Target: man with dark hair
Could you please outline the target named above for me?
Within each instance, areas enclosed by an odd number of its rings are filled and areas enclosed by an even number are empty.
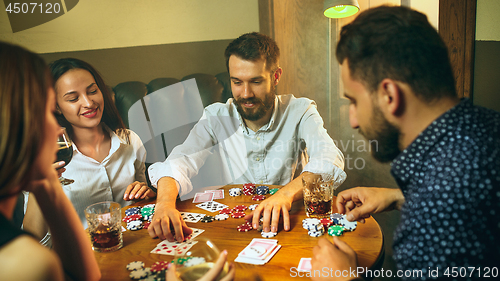
[[[401,210],[401,221],[394,235],[393,256],[399,270],[409,279],[425,279],[451,277],[477,278],[499,266],[500,244],[497,240],[500,234],[500,113],[472,105],[470,100],[457,98],[453,76],[445,44],[423,14],[405,7],[382,6],[363,12],[351,23],[343,27],[337,49],[345,95],[351,101],[349,113],[351,127],[358,128],[363,136],[378,143],[379,150],[372,153],[376,159],[383,162],[392,161],[391,173],[401,189],[372,188],[360,187],[342,191],[337,198],[337,208],[351,221],[363,221],[372,214],[395,209]],[[357,275],[351,275],[349,269],[356,271],[357,263],[356,254],[349,245],[334,236],[333,244],[322,238],[313,250],[312,270],[330,269],[334,272],[344,272],[343,279],[354,279]]]
[[[304,174],[314,172],[330,177],[340,183],[345,179],[343,155],[323,127],[323,121],[318,112],[314,101],[306,98],[296,98],[292,95],[276,95],[276,87],[282,75],[282,70],[279,66],[279,49],[275,41],[267,36],[257,33],[249,33],[241,36],[230,43],[225,52],[227,66],[230,77],[233,97],[224,104],[216,103],[206,107],[202,117],[190,133],[185,142],[174,149],[164,163],[156,163],[149,168],[151,183],[158,188],[158,196],[154,218],[148,230],[151,237],[173,240],[172,226],[177,241],[181,241],[190,231],[175,208],[175,202],[178,195],[182,196],[190,192],[193,188],[190,178],[198,173],[209,153],[205,151],[211,147],[221,145],[225,159],[223,167],[214,167],[214,174],[226,173],[231,175],[231,179],[228,183],[248,183],[284,185],[280,190],[260,204],[253,213],[252,223],[254,228],[258,228],[260,216],[263,215],[263,231],[277,232],[281,215],[283,219],[283,228],[286,232],[290,229],[289,212],[293,201],[302,197],[302,184],[301,179]],[[309,162],[303,167],[303,173],[298,176],[294,173],[301,150],[299,144],[305,141]],[[245,217],[249,220],[252,215]]]

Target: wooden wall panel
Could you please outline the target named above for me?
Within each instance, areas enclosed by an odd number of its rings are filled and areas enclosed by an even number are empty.
[[[450,60],[453,68],[457,91],[459,97],[472,97],[473,62],[474,56],[475,21],[476,5],[476,0],[465,0],[461,1],[451,0],[439,0],[439,32],[448,47],[449,51]]]

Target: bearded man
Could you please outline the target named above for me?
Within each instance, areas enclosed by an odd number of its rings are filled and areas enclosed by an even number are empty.
[[[158,190],[158,194],[154,218],[148,230],[151,237],[158,237],[163,239],[183,241],[185,235],[189,235],[190,231],[174,206],[177,196],[189,193],[193,188],[190,180],[203,165],[207,154],[206,149],[219,145],[225,158],[223,167],[215,167],[214,173],[225,172],[231,175],[231,183],[236,184],[249,183],[279,185],[285,185],[277,193],[262,202],[247,219],[253,215],[252,224],[257,229],[260,216],[263,215],[263,230],[276,232],[281,216],[285,232],[290,230],[289,211],[293,201],[302,198],[302,175],[312,172],[327,175],[339,182],[345,181],[344,158],[323,126],[323,121],[318,112],[314,101],[306,98],[296,98],[292,95],[276,95],[276,88],[284,71],[279,66],[279,49],[275,41],[269,37],[258,33],[249,33],[241,36],[230,43],[225,51],[226,65],[229,72],[233,97],[224,104],[218,103],[207,106],[201,119],[194,127],[184,143],[175,148],[164,163],[156,163],[149,168],[150,181]],[[300,175],[294,174],[301,150],[299,143],[305,143],[309,160]]]

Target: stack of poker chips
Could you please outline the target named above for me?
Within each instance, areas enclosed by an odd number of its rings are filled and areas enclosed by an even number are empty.
[[[245,183],[247,184],[243,184],[243,194],[246,195],[254,195],[255,193],[255,188],[256,190],[255,184],[251,183]]]
[[[241,188],[231,188],[229,191],[229,195],[235,197],[235,196],[239,196],[243,193],[242,192]]]
[[[328,234],[331,236],[341,236],[345,230],[343,226],[339,225],[333,225],[328,228]]]
[[[341,220],[343,219],[344,215],[337,213],[332,213],[330,216],[330,218],[332,221],[334,225],[339,225]]]
[[[269,187],[267,186],[260,186],[256,188],[256,194],[259,195],[265,195],[269,193]]]
[[[125,210],[125,216],[122,220],[127,223],[127,229],[132,230],[139,230],[144,228],[146,229],[148,228],[154,214],[155,204],[149,204],[142,207],[132,207]]]
[[[269,194],[273,195],[280,189],[276,188],[271,189],[269,190]]]
[[[304,229],[308,230],[308,234],[313,237],[318,237],[323,235],[325,231],[323,225],[319,219],[313,218],[307,218],[302,221],[303,227]]]

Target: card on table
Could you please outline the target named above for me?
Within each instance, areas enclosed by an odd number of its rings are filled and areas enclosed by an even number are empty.
[[[301,259],[298,266],[297,270],[300,272],[307,272],[311,271],[312,267],[311,264],[311,258],[301,258]]]
[[[209,201],[211,202],[206,202],[196,205],[198,207],[207,211],[212,212],[216,212],[229,206],[226,205],[215,201]]]
[[[216,199],[224,199],[224,190],[206,190],[205,193],[214,193],[214,198],[213,196],[214,201]]]
[[[196,237],[201,234],[205,230],[201,229],[192,228],[193,232],[190,236],[188,236],[184,242],[170,242],[166,240],[161,241],[151,252],[152,253],[168,255],[175,255],[176,253],[180,255],[184,254],[187,251],[194,245],[199,241],[193,241],[192,239]]]
[[[206,214],[196,213],[184,212],[180,212],[182,219],[186,222],[196,223],[200,221],[205,215]]]
[[[238,256],[235,260],[236,262],[252,264],[258,265],[262,265],[268,262],[276,253],[282,246],[277,244],[277,240],[271,239],[270,240],[266,239],[262,239],[254,238],[248,246],[244,250],[240,252]]]
[[[213,200],[215,194],[213,193],[196,193],[192,202],[193,203],[209,202]]]

